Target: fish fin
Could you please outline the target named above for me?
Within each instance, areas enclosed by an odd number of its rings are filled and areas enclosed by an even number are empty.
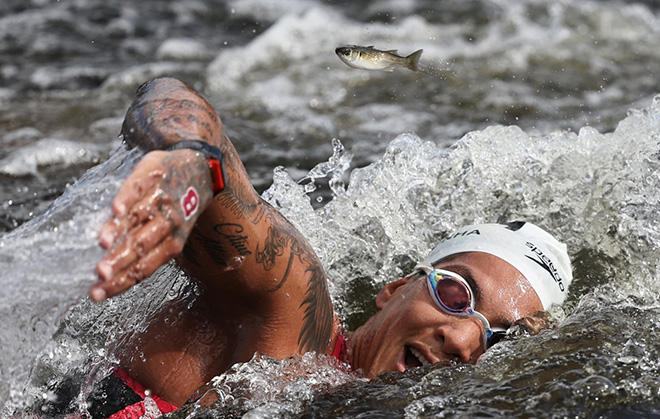
[[[398,55],[398,50],[394,49],[396,50],[388,50],[384,52],[386,52],[392,54]]]
[[[374,48],[374,45],[369,45],[371,46],[367,46],[364,48]]]
[[[411,70],[416,72],[418,69],[418,63],[420,58],[423,51],[423,49],[419,49],[408,56],[406,58],[406,67]]]

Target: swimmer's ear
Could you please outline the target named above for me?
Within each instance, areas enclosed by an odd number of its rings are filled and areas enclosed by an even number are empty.
[[[376,298],[376,306],[382,310],[385,306],[391,299],[394,295],[398,289],[407,284],[414,277],[414,273],[403,278],[387,283],[379,292]]]

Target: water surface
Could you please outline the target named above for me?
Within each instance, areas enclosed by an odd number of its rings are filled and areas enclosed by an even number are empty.
[[[49,1],[4,1],[0,7],[0,203],[1,314],[7,326],[0,333],[0,397],[8,412],[52,406],[56,388],[71,384],[78,413],[93,384],[113,366],[115,348],[133,346],[132,340],[166,301],[176,300],[182,309],[194,302],[197,290],[177,269],[166,266],[150,281],[105,304],[93,304],[84,298],[100,253],[95,237],[119,182],[139,156],[122,149],[116,134],[137,86],[153,76],[178,76],[200,90],[218,110],[257,188],[305,233],[319,255],[330,278],[332,295],[342,320],[352,329],[373,312],[372,297],[383,283],[405,273],[437,241],[463,223],[527,220],[543,225],[568,244],[575,269],[575,282],[568,303],[552,312],[555,328],[534,338],[512,337],[486,354],[477,365],[419,368],[404,374],[388,373],[369,381],[336,371],[323,358],[277,361],[257,358],[216,379],[174,417],[251,414],[256,417],[389,415],[417,416],[610,417],[659,415],[660,383],[657,336],[660,323],[657,259],[660,230],[658,211],[658,144],[660,140],[659,60],[660,23],[658,2],[559,1],[388,2],[264,1]],[[348,42],[408,53],[423,47],[422,63],[433,68],[433,77],[410,72],[372,73],[347,68],[334,54],[334,47]],[[293,382],[282,379],[291,368],[315,372]]]

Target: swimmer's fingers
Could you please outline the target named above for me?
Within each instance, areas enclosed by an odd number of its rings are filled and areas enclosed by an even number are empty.
[[[160,214],[143,226],[139,226],[133,231],[122,241],[116,246],[101,260],[97,266],[97,272],[101,280],[106,281],[110,280],[115,274],[124,270],[129,266],[152,251],[156,247],[173,232],[175,228],[180,226],[182,220],[179,214],[174,213],[167,216]]]
[[[112,204],[113,218],[104,225],[99,234],[99,243],[104,249],[108,249],[113,245],[130,230],[145,222],[159,210],[158,200],[163,191],[163,184],[167,176],[167,170],[162,161],[167,152],[157,151],[147,154],[136,166],[133,171],[121,186]]]
[[[516,321],[513,325],[519,333],[530,335],[534,335],[538,334],[543,330],[550,328],[550,320],[549,313],[542,311],[536,311],[532,316],[528,316],[520,319]]]
[[[91,298],[99,301],[126,289],[143,279],[180,252],[197,219],[212,199],[211,176],[205,158],[192,150],[178,150],[171,152],[153,152],[146,155],[123,184],[113,202],[113,219],[103,226],[99,235],[99,242],[102,247],[110,250],[97,266],[97,272],[101,281],[90,289]]]
[[[115,216],[102,227],[99,234],[99,244],[103,249],[108,250],[121,238],[130,230],[139,227],[149,220],[154,218],[154,212],[158,210],[160,196],[162,192],[159,190],[154,190],[151,194],[133,205],[127,213],[123,216]]]
[[[93,285],[90,291],[90,297],[96,301],[101,301],[114,296],[124,291],[145,279],[154,272],[167,261],[171,259],[181,251],[184,243],[182,239],[173,236],[169,236],[153,249],[153,250],[143,257],[131,264],[125,269],[106,281],[102,280]]]

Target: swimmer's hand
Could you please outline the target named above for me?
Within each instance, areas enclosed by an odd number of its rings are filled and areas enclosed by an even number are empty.
[[[100,280],[89,289],[90,297],[96,301],[102,301],[124,291],[150,275],[157,269],[180,253],[197,219],[213,198],[211,177],[206,160],[201,154],[191,150],[154,151],[145,155],[122,185],[112,204],[112,219],[102,226],[99,235],[100,246],[109,251],[97,266],[97,272]]]
[[[551,328],[549,312],[540,310],[531,315],[517,320],[512,326],[513,332],[514,334],[531,336],[539,334],[542,331]]]

